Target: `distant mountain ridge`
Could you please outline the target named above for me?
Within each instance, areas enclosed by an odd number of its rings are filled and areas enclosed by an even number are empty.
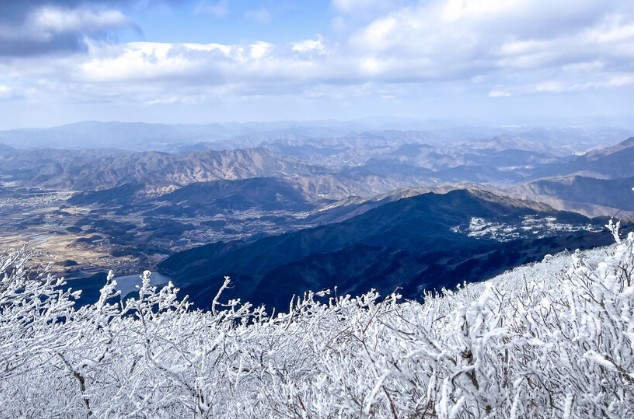
[[[559,176],[575,174],[585,176],[612,178],[625,178],[634,176],[634,137],[631,137],[615,145],[588,152],[569,161],[563,164],[559,164],[545,165],[535,172],[534,177]]]
[[[527,199],[537,199],[548,203],[554,206],[572,208],[579,212],[588,214],[601,213],[611,213],[616,216],[627,215],[634,215],[634,177],[611,179],[600,179],[584,176],[569,176],[565,177],[550,178],[533,182],[512,188],[512,192]]]
[[[591,151],[561,164],[545,165],[536,169],[532,181],[509,188],[509,192],[523,198],[536,200],[547,203],[557,208],[563,208],[589,215],[608,214],[632,217],[634,213],[634,193],[632,189],[634,185],[634,137],[631,137],[613,146]]]
[[[155,187],[175,185],[182,186],[195,182],[203,182],[222,179],[240,179],[265,176],[306,175],[322,173],[323,169],[300,162],[281,158],[264,149],[249,149],[245,150],[208,151],[179,155],[157,152],[145,152],[135,153],[111,150],[79,150],[75,151],[55,150],[22,151],[6,155],[0,155],[0,173],[27,184],[53,188],[64,188],[78,190],[91,190],[112,188],[130,182],[144,183]]]
[[[507,187],[536,181],[573,176],[600,179],[628,179],[634,176],[634,137],[608,147],[593,150],[582,155],[565,154],[566,149],[543,142],[550,138],[550,131],[527,131],[530,136],[505,134],[492,137],[479,137],[461,143],[445,144],[431,132],[391,130],[340,134],[340,126],[333,128],[333,138],[312,138],[303,136],[313,129],[325,133],[328,127],[317,124],[307,127],[280,126],[279,132],[273,123],[270,133],[254,133],[248,142],[259,147],[218,150],[203,147],[193,151],[174,153],[155,151],[136,152],[108,149],[80,149],[76,150],[0,148],[0,176],[3,182],[11,182],[20,186],[79,191],[83,197],[75,201],[90,205],[90,197],[96,199],[95,204],[105,205],[104,196],[110,196],[116,202],[123,202],[123,196],[135,199],[155,198],[189,185],[225,180],[230,181],[261,178],[280,178],[303,194],[303,199],[312,202],[325,202],[357,196],[367,199],[399,189],[440,186],[449,183],[471,182]],[[536,185],[509,189],[527,198],[543,199],[561,208],[581,208],[565,197],[567,184],[561,181],[561,187],[545,189]],[[132,132],[147,129],[146,135],[160,135],[161,125],[146,127],[142,124],[131,124]],[[175,131],[202,130],[200,126],[171,126],[163,135],[168,137]],[[143,184],[145,188],[127,196],[122,185]],[[609,197],[602,203],[607,212],[615,204],[617,209],[626,209]],[[118,123],[100,124],[106,131],[120,127]],[[92,125],[88,123],[72,126],[77,129],[89,129]],[[584,203],[598,208],[597,198]],[[304,133],[294,135],[293,128]],[[116,191],[124,195],[117,198]],[[109,191],[102,194],[90,192]]]

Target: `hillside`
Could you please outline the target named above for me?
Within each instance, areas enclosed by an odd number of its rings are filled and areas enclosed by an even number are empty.
[[[559,163],[550,165],[545,165],[539,168],[535,172],[534,177],[539,177],[576,174],[586,176],[601,178],[625,178],[634,176],[634,140],[634,136],[615,145],[588,152],[564,164]]]
[[[577,214],[556,211],[549,207],[500,197],[489,193],[456,190],[443,194],[429,193],[386,203],[345,221],[249,241],[219,242],[172,255],[158,266],[158,271],[172,278],[177,286],[183,289],[198,306],[207,307],[225,275],[234,277],[234,287],[226,292],[228,296],[283,310],[293,294],[301,295],[309,289],[317,290],[337,286],[340,292],[360,295],[373,288],[385,295],[400,286],[400,292],[408,298],[420,298],[424,289],[437,289],[454,286],[463,281],[481,281],[510,268],[540,259],[546,254],[576,247],[591,247],[608,244],[609,234],[597,233],[606,220],[591,220]]]
[[[186,154],[172,154],[152,151],[144,152],[129,152],[113,150],[70,150],[43,149],[22,151],[0,155],[0,174],[26,185],[52,188],[71,189],[80,191],[104,189],[116,187],[126,183],[143,183],[148,187],[155,189],[168,186],[181,186],[196,182],[203,182],[221,179],[240,179],[267,176],[306,175],[322,173],[323,170],[304,163],[281,158],[264,149],[252,149],[215,151],[211,150]]]
[[[310,203],[305,195],[298,185],[282,178],[259,178],[232,180],[221,180],[210,182],[201,182],[193,183],[161,196],[154,201],[161,207],[157,207],[151,214],[168,214],[176,212],[180,215],[195,216],[201,214],[209,214],[253,210],[272,212],[277,211],[305,211],[314,209],[315,205]]]
[[[600,179],[583,176],[570,176],[545,179],[532,182],[510,189],[514,194],[529,199],[535,199],[546,202],[554,206],[556,205],[560,208],[570,208],[582,213],[590,214],[600,211],[604,213],[621,214],[621,211],[634,213],[634,196],[631,192],[634,181],[634,177],[629,177],[610,179]]]

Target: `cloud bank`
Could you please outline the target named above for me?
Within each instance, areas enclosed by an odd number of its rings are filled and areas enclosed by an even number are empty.
[[[0,84],[19,96],[35,100],[60,95],[71,100],[116,102],[124,97],[128,104],[211,103],[222,99],[253,97],[282,97],[313,101],[339,100],[346,95],[378,99],[403,98],[405,106],[408,94],[421,91],[467,93],[485,100],[506,100],[515,97],[561,93],[631,89],[634,82],[634,2],[579,0],[573,6],[566,1],[524,0],[432,0],[417,2],[370,0],[332,0],[333,18],[351,19],[355,14],[367,17],[343,33],[325,31],[305,39],[290,38],[285,42],[256,39],[246,43],[112,42],[111,35],[136,26],[135,22],[123,13],[119,2],[30,2],[23,7],[4,4],[0,9],[5,18],[0,21],[0,70],[9,76],[0,76]],[[217,18],[226,17],[231,9],[231,1],[198,3],[194,12]],[[276,21],[268,10],[255,8],[245,12],[242,17],[266,26],[275,26]],[[67,52],[52,57],[51,52]]]

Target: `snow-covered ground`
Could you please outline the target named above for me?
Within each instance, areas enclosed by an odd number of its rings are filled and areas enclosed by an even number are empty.
[[[75,309],[70,303],[76,296],[55,290],[60,281],[49,277],[39,281],[26,280],[27,276],[7,268],[28,263],[28,255],[6,256],[0,266],[0,409],[0,417],[39,417],[276,418],[280,417],[347,418],[427,417],[432,418],[556,418],[634,417],[634,234],[622,243],[600,249],[547,256],[543,261],[514,269],[484,283],[468,285],[436,295],[426,294],[424,302],[402,302],[396,294],[383,298],[372,292],[358,297],[309,294],[293,301],[289,314],[269,315],[262,309],[217,297],[210,312],[190,311],[170,285],[155,290],[146,274],[137,298],[109,305],[116,287],[107,284],[98,303]]]
[[[540,217],[532,215],[527,215],[522,218],[519,224],[515,225],[492,221],[479,217],[472,217],[468,226],[455,226],[451,228],[452,232],[465,234],[470,237],[493,239],[503,242],[523,238],[544,238],[555,232],[572,232],[581,231],[598,232],[602,230],[600,227],[590,224],[586,225],[575,225],[567,223],[559,223],[555,217]]]

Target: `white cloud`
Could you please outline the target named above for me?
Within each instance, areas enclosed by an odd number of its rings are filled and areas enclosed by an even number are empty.
[[[517,10],[521,5],[522,1],[510,1],[480,0],[477,2],[465,0],[449,0],[440,6],[440,17],[445,21],[450,22],[454,22],[470,20],[478,20],[484,17],[506,14],[512,10]]]
[[[601,25],[598,26],[587,31],[586,37],[588,42],[599,44],[610,44],[624,42],[632,42],[634,39],[634,22],[624,22],[622,17],[610,15],[605,18]]]
[[[273,48],[273,44],[268,43],[260,41],[255,43],[250,46],[250,57],[254,59],[261,59],[266,56],[270,54]]]
[[[270,87],[270,80],[283,84],[307,83],[332,76],[341,76],[335,72],[340,70],[334,61],[331,71],[324,62],[314,61],[303,53],[299,54],[291,48],[260,41],[249,45],[199,44],[190,43],[184,44],[137,42],[120,45],[108,45],[92,44],[89,57],[72,73],[73,77],[68,83],[109,83],[116,82],[123,88],[139,88],[145,83],[163,88],[167,91],[172,90],[175,82],[181,86],[211,86],[240,84],[243,89],[251,91],[263,88],[262,83],[267,83]]]
[[[314,52],[323,53],[327,50],[323,42],[323,39],[321,35],[317,35],[317,39],[313,40],[312,39],[296,42],[291,43],[292,50],[301,53],[305,53]]]
[[[392,45],[392,41],[398,34],[401,29],[399,27],[401,23],[398,18],[398,16],[390,16],[375,21],[366,28],[362,34],[361,37],[362,42],[370,49],[387,49]]]
[[[371,56],[361,60],[359,64],[361,71],[366,74],[372,75],[381,73],[384,69],[384,64],[375,57]]]
[[[147,80],[172,76],[186,75],[192,72],[199,63],[195,52],[204,52],[223,51],[223,46],[207,45],[201,45],[194,48],[183,46],[183,52],[176,51],[173,44],[163,43],[136,42],[127,44],[121,48],[114,47],[96,50],[94,44],[92,53],[96,56],[90,58],[79,66],[78,73],[80,80],[91,82],[102,82]]]
[[[354,33],[350,39],[349,48],[373,59],[364,63],[368,74],[382,74],[387,76],[388,71],[378,71],[380,62],[397,61],[403,76],[416,80],[446,80],[467,81],[484,74],[504,86],[489,89],[495,97],[501,92],[522,91],[519,87],[530,82],[535,86],[530,91],[565,91],[570,84],[610,87],[596,79],[605,80],[616,68],[629,67],[634,57],[634,3],[628,6],[616,0],[597,1],[579,0],[572,8],[568,2],[539,0],[483,0],[478,2],[466,0],[432,0],[395,10],[371,22]]]
[[[203,44],[197,43],[185,43],[181,45],[186,49],[197,52],[210,52],[219,51],[228,56],[231,52],[233,48],[229,45],[220,44],[216,43]],[[169,44],[168,45],[174,46],[177,44]],[[157,43],[156,45],[165,45]]]
[[[84,38],[87,54],[18,59],[3,67],[0,60],[0,84],[20,93],[31,90],[39,97],[66,97],[69,101],[84,102],[92,101],[140,103],[147,107],[243,100],[256,97],[293,97],[313,101],[326,100],[345,101],[347,97],[400,98],[430,91],[455,94],[469,93],[484,98],[523,97],[587,91],[613,91],[634,86],[634,13],[618,5],[616,0],[601,2],[579,0],[579,10],[571,11],[575,18],[562,17],[561,25],[555,29],[548,27],[559,18],[554,15],[567,7],[562,0],[510,0],[503,2],[484,0],[480,3],[460,0],[430,0],[390,11],[349,33],[330,35],[328,40],[319,35],[311,39],[287,40],[278,42],[248,41],[240,44],[135,42],[115,44]],[[128,24],[124,16],[104,9],[78,9],[66,17],[56,9],[49,9],[30,21],[35,33],[44,34],[60,31],[87,32],[93,27]],[[244,17],[265,23],[271,22],[270,12],[262,9],[248,11]],[[340,1],[332,5],[342,11],[360,4],[379,6],[385,2]],[[346,25],[360,24],[353,16],[345,15]],[[487,103],[507,103],[502,100],[487,100]],[[540,19],[551,22],[541,27]],[[204,5],[222,5],[218,2]]]

